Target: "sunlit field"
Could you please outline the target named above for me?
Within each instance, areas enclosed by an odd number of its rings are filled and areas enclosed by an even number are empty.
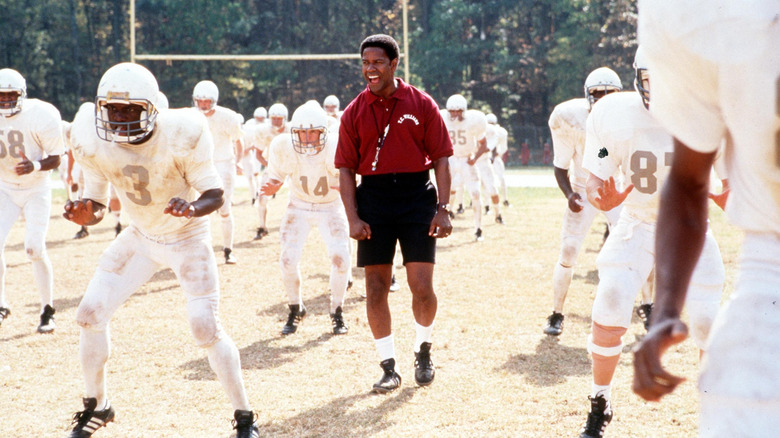
[[[433,359],[437,369],[435,383],[423,389],[414,384],[414,330],[410,296],[403,267],[395,271],[402,288],[391,296],[397,363],[403,381],[401,389],[388,395],[373,395],[369,390],[382,373],[366,318],[362,269],[354,269],[355,285],[349,290],[344,310],[349,334],[332,336],[328,307],[328,262],[323,243],[316,231],[311,232],[302,263],[304,301],[310,313],[297,333],[283,338],[279,333],[287,315],[287,301],[279,274],[279,223],[287,201],[286,188],[269,203],[270,236],[254,242],[258,218],[246,188],[238,189],[234,200],[236,265],[224,265],[219,219],[212,217],[212,233],[222,292],[220,316],[225,329],[240,349],[245,384],[262,436],[283,437],[574,437],[585,420],[591,386],[590,360],[586,350],[591,305],[598,281],[595,261],[606,225],[602,216],[596,219],[583,247],[566,304],[564,333],[558,338],[547,337],[541,331],[552,308],[551,275],[558,256],[561,221],[566,204],[557,187],[510,188],[510,207],[503,210],[504,225],[495,224],[492,213],[483,217],[484,242],[473,241],[473,217],[470,211],[456,217],[452,236],[439,242],[434,282],[440,303],[433,336]],[[79,328],[74,320],[78,304],[96,267],[98,257],[115,236],[111,216],[90,230],[91,235],[83,240],[71,240],[79,227],[61,218],[64,192],[56,189],[48,234],[48,251],[53,263],[57,330],[53,335],[36,334],[40,302],[24,247],[24,223],[16,222],[5,247],[7,297],[12,314],[0,327],[0,429],[5,437],[67,436],[72,415],[80,409],[84,390],[78,351]],[[183,294],[171,270],[162,270],[129,299],[111,322],[112,352],[108,367],[109,397],[116,411],[116,421],[94,435],[98,437],[231,437],[233,411],[201,349],[195,346],[186,318]],[[670,351],[665,359],[671,370],[689,379],[661,403],[645,403],[631,392],[631,350],[646,331],[634,315],[612,389],[615,418],[607,429],[607,437],[692,437],[696,434],[698,405],[695,387],[699,356],[691,339]],[[722,212],[711,203],[712,228],[721,247],[727,272],[726,295],[733,289],[740,233],[727,223]],[[511,171],[516,175],[540,175],[553,170]]]

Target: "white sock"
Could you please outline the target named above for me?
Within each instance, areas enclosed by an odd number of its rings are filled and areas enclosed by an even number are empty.
[[[430,342],[432,334],[433,327],[433,323],[429,326],[425,327],[416,322],[415,321],[416,337],[414,352],[417,353],[420,351],[420,347],[423,342]]]
[[[394,339],[392,333],[391,335],[379,339],[375,339],[375,343],[377,351],[380,357],[380,362],[389,359],[394,358]]]
[[[611,385],[597,385],[594,383],[592,388],[592,396],[595,397],[600,394],[604,396],[605,400],[609,401],[611,397]]]

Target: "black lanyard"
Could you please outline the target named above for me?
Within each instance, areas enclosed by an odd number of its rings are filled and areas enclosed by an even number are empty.
[[[374,111],[373,107],[371,112],[374,119],[377,130],[378,138],[378,144],[376,149],[376,153],[374,159],[372,163],[372,171],[376,171],[376,167],[378,162],[379,154],[380,150],[383,146],[386,138],[389,131],[390,126],[395,107],[399,99],[394,99],[393,105],[390,111],[389,117],[386,125],[383,131],[381,129],[381,125],[379,124]]]

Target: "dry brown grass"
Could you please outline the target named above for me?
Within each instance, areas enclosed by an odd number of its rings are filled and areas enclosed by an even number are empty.
[[[510,189],[511,207],[504,212],[506,225],[500,226],[485,217],[485,242],[472,243],[470,215],[457,217],[453,236],[440,243],[435,281],[440,304],[433,339],[437,379],[431,387],[419,388],[413,383],[413,321],[404,270],[396,271],[403,288],[391,296],[399,371],[404,380],[401,390],[382,397],[368,392],[381,373],[364,310],[362,273],[355,269],[356,285],[348,294],[345,312],[350,334],[332,337],[328,312],[327,263],[322,242],[313,231],[302,262],[305,301],[311,314],[297,334],[283,338],[278,334],[287,312],[277,261],[279,250],[278,222],[286,202],[286,191],[270,203],[271,235],[260,242],[252,241],[256,217],[245,190],[236,195],[236,266],[227,266],[222,263],[219,226],[212,226],[222,286],[221,319],[240,350],[246,387],[263,435],[279,437],[380,437],[575,436],[587,414],[591,364],[585,348],[597,275],[594,265],[604,226],[601,219],[594,225],[581,254],[567,302],[565,332],[558,340],[546,337],[541,329],[551,308],[551,272],[557,259],[563,200],[556,189]],[[91,237],[81,241],[70,240],[78,227],[59,217],[63,198],[60,194],[54,202],[47,246],[54,265],[58,330],[51,337],[36,334],[39,304],[23,245],[23,224],[16,223],[6,246],[6,291],[13,313],[0,330],[0,430],[5,437],[65,436],[72,414],[81,408],[83,386],[78,353],[78,327],[74,321],[76,308],[96,265],[96,260],[114,235],[110,219],[93,228]],[[102,437],[209,437],[230,435],[232,410],[201,350],[194,345],[185,317],[183,296],[171,271],[160,271],[117,312],[111,324],[113,348],[108,371],[109,396],[117,412],[116,422],[95,435]],[[698,405],[696,395],[697,354],[691,340],[667,354],[669,367],[690,379],[661,404],[647,404],[630,392],[631,356],[625,353],[616,375],[613,393],[615,417],[607,432],[612,437],[694,437]],[[726,262],[729,292],[733,286],[738,235],[716,209],[712,210],[713,226]],[[629,351],[644,331],[636,317],[626,337],[624,353]]]

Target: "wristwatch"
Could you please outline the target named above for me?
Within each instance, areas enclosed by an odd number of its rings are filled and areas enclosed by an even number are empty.
[[[437,211],[439,210],[443,210],[447,213],[449,214],[451,212],[450,208],[450,204],[438,204],[437,207]]]

